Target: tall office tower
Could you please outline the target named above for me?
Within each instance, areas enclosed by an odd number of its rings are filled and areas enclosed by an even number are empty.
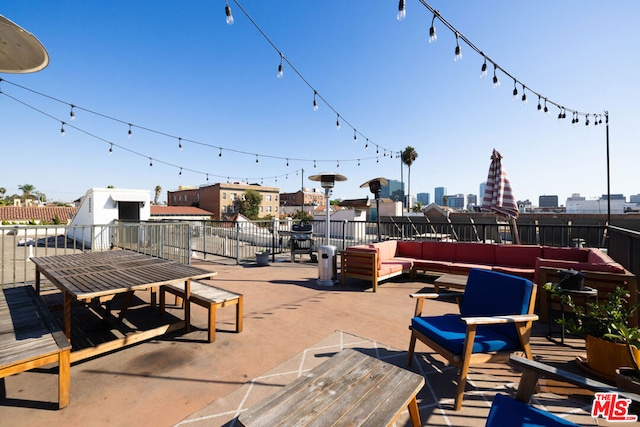
[[[446,194],[447,191],[445,187],[436,187],[434,190],[434,203],[438,204],[439,205],[443,207],[444,203],[443,199]]]
[[[388,179],[388,185],[381,186],[381,190],[380,195],[381,198],[387,198],[391,199],[395,201],[404,201],[404,183],[399,181],[395,180]]]
[[[482,200],[483,202],[484,195],[486,188],[487,183],[485,182],[484,182],[480,184],[479,189],[478,204],[480,207],[482,204]]]
[[[542,208],[554,208],[559,206],[558,201],[558,196],[556,195],[542,195],[540,196],[539,197],[539,207]]]
[[[430,194],[428,193],[418,193],[416,197],[417,197],[417,200],[420,204],[421,202],[423,206],[426,206],[430,204]]]

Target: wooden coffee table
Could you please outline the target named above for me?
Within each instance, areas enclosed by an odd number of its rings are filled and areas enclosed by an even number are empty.
[[[439,293],[440,287],[455,289],[464,290],[468,279],[468,275],[458,274],[445,274],[437,278],[434,282],[434,292]]]
[[[413,426],[421,426],[416,397],[425,382],[422,376],[351,349],[347,349],[340,352],[302,376],[241,414],[238,419],[242,426],[304,426],[313,425],[330,426],[339,425],[360,426],[364,425],[379,426],[387,426],[392,424],[402,412],[404,408],[408,408]]]

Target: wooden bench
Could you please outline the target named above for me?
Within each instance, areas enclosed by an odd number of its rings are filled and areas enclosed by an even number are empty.
[[[232,305],[236,305],[236,332],[241,332],[243,327],[242,319],[243,313],[243,297],[244,296],[196,281],[191,281],[190,296],[190,301],[209,310],[208,321],[209,342],[215,341],[216,321],[216,310],[221,307]],[[176,304],[180,304],[179,299],[184,299],[184,288],[174,285],[164,285],[160,287],[160,310],[164,312],[165,308],[165,298],[167,292],[176,296]]]
[[[0,290],[0,379],[18,373],[53,363],[58,363],[58,403],[60,409],[69,405],[70,395],[70,357],[71,345],[43,301],[31,286],[22,286]],[[4,387],[0,392],[4,393]]]

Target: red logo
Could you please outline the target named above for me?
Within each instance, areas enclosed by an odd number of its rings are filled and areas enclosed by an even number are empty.
[[[595,418],[602,416],[604,418],[608,421],[615,422],[634,422],[638,419],[637,415],[629,415],[628,412],[631,401],[630,399],[619,399],[618,394],[614,392],[608,393],[595,393],[595,397],[592,406],[591,416]]]

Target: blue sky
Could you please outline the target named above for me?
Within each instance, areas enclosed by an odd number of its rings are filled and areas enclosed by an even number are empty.
[[[374,1],[366,0],[312,2],[241,0],[240,5],[309,84],[304,82],[285,61],[283,78],[276,77],[280,56],[232,0],[233,26],[225,24],[224,1],[55,1],[4,2],[0,13],[34,34],[46,47],[52,60],[45,70],[30,74],[1,74],[2,171],[0,185],[15,194],[21,184],[32,184],[52,200],[74,200],[91,187],[163,188],[163,194],[182,185],[198,185],[230,180],[256,182],[290,191],[315,184],[306,177],[326,170],[341,173],[349,179],[335,186],[333,198],[366,197],[370,193],[359,184],[378,176],[401,180],[400,160],[391,155],[411,144],[419,155],[411,170],[411,194],[445,186],[449,193],[477,193],[488,172],[492,148],[500,151],[517,199],[536,202],[541,194],[557,194],[562,202],[574,192],[591,198],[607,192],[605,126],[571,125],[571,115],[558,124],[558,108],[550,105],[550,115],[537,113],[537,97],[529,92],[526,106],[512,97],[514,81],[498,71],[501,87],[493,88],[491,64],[487,78],[480,79],[482,57],[461,41],[462,59],[454,62],[455,35],[436,19],[437,42],[427,43],[432,14],[419,0],[407,0],[407,19],[397,21],[397,0]],[[611,193],[640,194],[636,178],[640,157],[637,103],[640,98],[637,19],[640,3],[634,0],[565,2],[445,1],[428,1],[445,20],[519,82],[568,109],[588,113],[610,112]],[[313,88],[329,105],[318,97],[319,111],[313,111]],[[69,120],[70,103],[75,105],[75,120]],[[336,130],[337,113],[341,116],[342,127]],[[133,124],[131,139],[127,137],[128,123]],[[69,123],[61,136],[61,121]]]

